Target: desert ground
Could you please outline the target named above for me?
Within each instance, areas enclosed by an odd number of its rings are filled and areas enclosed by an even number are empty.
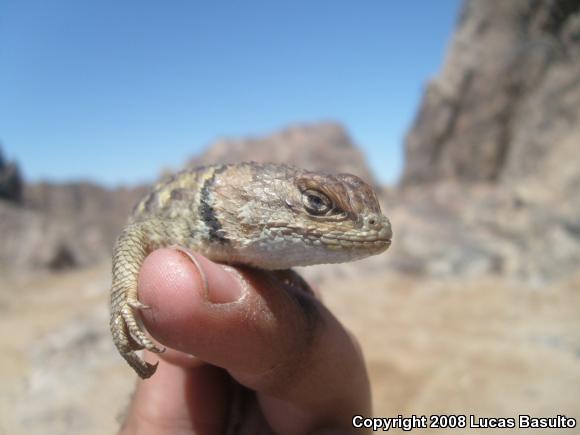
[[[496,277],[465,279],[419,279],[395,273],[367,274],[363,282],[360,271],[370,259],[352,265],[305,269],[304,273],[330,308],[359,339],[363,347],[372,381],[375,415],[383,417],[447,414],[472,414],[478,417],[516,417],[519,413],[543,418],[560,414],[580,420],[580,317],[580,275],[547,288],[533,289]],[[7,279],[3,277],[0,286],[0,321],[2,357],[0,361],[0,434],[114,434],[135,383],[135,375],[117,354],[108,333],[108,306],[109,264],[88,269]],[[517,433],[575,433],[571,431],[529,429]],[[436,433],[457,433],[458,429],[447,429]],[[500,429],[485,433],[504,433]]]

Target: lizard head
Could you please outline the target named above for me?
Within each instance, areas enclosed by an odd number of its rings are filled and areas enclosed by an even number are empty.
[[[280,165],[260,165],[252,163],[246,165],[226,166],[220,175],[220,179],[214,186],[212,205],[219,227],[222,249],[230,261],[252,265],[268,269],[282,269],[296,266],[353,261],[385,251],[391,244],[392,232],[389,220],[382,214],[378,200],[371,186],[356,176],[348,174],[328,175]]]

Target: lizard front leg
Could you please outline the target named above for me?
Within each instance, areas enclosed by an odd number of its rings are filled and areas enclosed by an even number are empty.
[[[147,378],[154,374],[157,366],[146,362],[135,352],[144,348],[157,353],[164,352],[164,349],[157,346],[146,333],[136,314],[137,310],[149,308],[137,299],[137,285],[139,269],[149,251],[144,223],[130,224],[122,233],[115,245],[113,259],[113,278],[111,292],[111,309],[110,328],[114,342],[120,354],[142,378]]]

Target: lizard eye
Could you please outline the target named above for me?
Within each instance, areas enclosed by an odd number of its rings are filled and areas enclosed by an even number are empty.
[[[302,201],[305,208],[310,214],[317,216],[327,214],[332,208],[332,201],[325,195],[320,192],[313,190],[306,190],[302,195]]]

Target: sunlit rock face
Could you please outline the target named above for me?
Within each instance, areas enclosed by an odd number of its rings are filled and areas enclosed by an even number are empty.
[[[406,140],[406,165],[403,178],[405,186],[439,180],[521,182],[540,180],[542,185],[574,192],[580,191],[580,167],[574,158],[579,149],[580,123],[580,3],[575,0],[535,1],[520,0],[513,1],[492,0],[488,1],[467,1],[463,7],[440,74],[428,84],[420,109]]]

